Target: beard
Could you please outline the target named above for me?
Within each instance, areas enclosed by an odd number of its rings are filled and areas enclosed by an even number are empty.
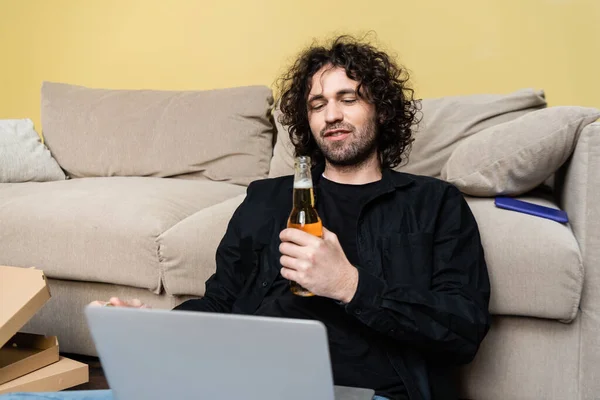
[[[319,135],[315,135],[316,142],[326,161],[331,165],[341,167],[359,166],[366,162],[377,150],[377,128],[374,120],[370,120],[361,130],[357,130],[353,125],[344,123],[338,123],[326,126]],[[350,132],[346,139],[338,141],[330,141],[324,138],[324,132],[332,129],[344,129]]]

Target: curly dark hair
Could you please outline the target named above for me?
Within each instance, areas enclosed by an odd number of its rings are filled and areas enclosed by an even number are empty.
[[[335,38],[328,47],[315,45],[302,52],[294,64],[278,81],[278,89],[281,94],[279,105],[282,114],[279,118],[279,122],[288,128],[290,138],[295,148],[296,156],[305,155],[311,156],[314,163],[322,162],[324,157],[311,133],[309,124],[307,98],[311,89],[311,80],[314,74],[325,66],[339,67],[344,69],[349,78],[358,82],[358,95],[375,106],[378,135],[377,147],[382,167],[392,168],[400,164],[404,157],[408,157],[412,141],[412,128],[418,124],[420,117],[420,103],[413,98],[415,92],[408,84],[409,75],[406,69],[397,64],[385,53],[366,43],[361,42],[351,36],[346,35]]]

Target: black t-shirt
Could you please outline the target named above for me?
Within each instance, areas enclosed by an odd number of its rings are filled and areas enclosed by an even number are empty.
[[[324,323],[327,329],[334,381],[336,385],[370,388],[374,389],[378,395],[394,400],[408,399],[407,394],[401,379],[392,365],[382,345],[387,339],[370,329],[344,310],[343,306],[331,299],[322,297],[299,297],[290,293],[288,281],[279,276],[257,311],[257,315],[318,320]],[[363,185],[350,185],[340,184],[321,178],[316,191],[317,201],[317,209],[325,227],[336,234],[347,257],[352,264],[359,264],[356,242],[358,215],[363,205],[379,188],[380,181]]]

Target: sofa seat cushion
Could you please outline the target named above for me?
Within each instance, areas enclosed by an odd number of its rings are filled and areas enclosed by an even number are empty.
[[[546,219],[512,211],[505,210],[495,207],[493,199],[484,198],[466,197],[467,201],[477,221],[480,231],[491,282],[491,295],[490,310],[493,314],[500,315],[526,316],[561,320],[567,322],[575,318],[579,305],[583,285],[584,273],[581,254],[576,240],[569,226]],[[538,196],[524,196],[519,199],[554,208],[558,208],[553,202]]]
[[[107,177],[103,178],[85,178],[43,183],[23,183],[0,186],[0,264],[20,266],[33,266],[43,269],[48,277],[57,279],[111,283],[149,289],[158,293],[162,288],[163,275],[157,239],[161,234],[198,211],[246,192],[244,187],[226,183],[143,177]]]
[[[161,234],[157,239],[163,273],[163,284],[166,293],[173,295],[184,295],[205,296],[205,281],[216,271],[216,251],[219,244],[224,235],[230,219],[236,209],[245,198],[245,193],[228,200],[203,209],[183,220]]]
[[[527,316],[570,321],[575,317],[580,299],[583,281],[583,270],[581,256],[577,243],[569,227],[552,221],[496,208],[492,199],[467,197],[467,200],[478,222],[488,265],[492,288],[490,309],[493,314]],[[205,282],[215,270],[215,251],[224,233],[231,215],[244,199],[244,193],[228,200],[203,209],[188,217],[161,234],[158,238],[163,276],[163,282],[166,292],[173,295],[188,295],[203,296],[205,292]],[[557,207],[551,201],[530,197],[522,198],[546,206]]]

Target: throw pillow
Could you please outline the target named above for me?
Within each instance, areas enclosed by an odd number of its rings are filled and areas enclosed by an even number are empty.
[[[414,134],[414,139],[407,163],[402,164],[395,169],[399,171],[439,178],[443,167],[455,148],[465,139],[487,128],[515,119],[532,111],[546,107],[546,102],[543,90],[523,89],[509,94],[481,94],[458,96],[450,96],[434,99],[423,99],[422,104],[422,120]]]
[[[453,152],[442,172],[442,179],[454,184],[464,193],[475,196],[518,195],[526,192],[541,184],[555,172],[572,154],[582,129],[589,124],[600,118],[600,109],[569,106],[559,106],[531,112],[515,120],[491,127],[465,140]]]
[[[29,119],[12,119],[8,120],[0,120],[0,183],[16,183],[33,181],[38,182],[65,180],[65,175],[56,161],[41,141],[39,135],[34,131],[33,122]]]

